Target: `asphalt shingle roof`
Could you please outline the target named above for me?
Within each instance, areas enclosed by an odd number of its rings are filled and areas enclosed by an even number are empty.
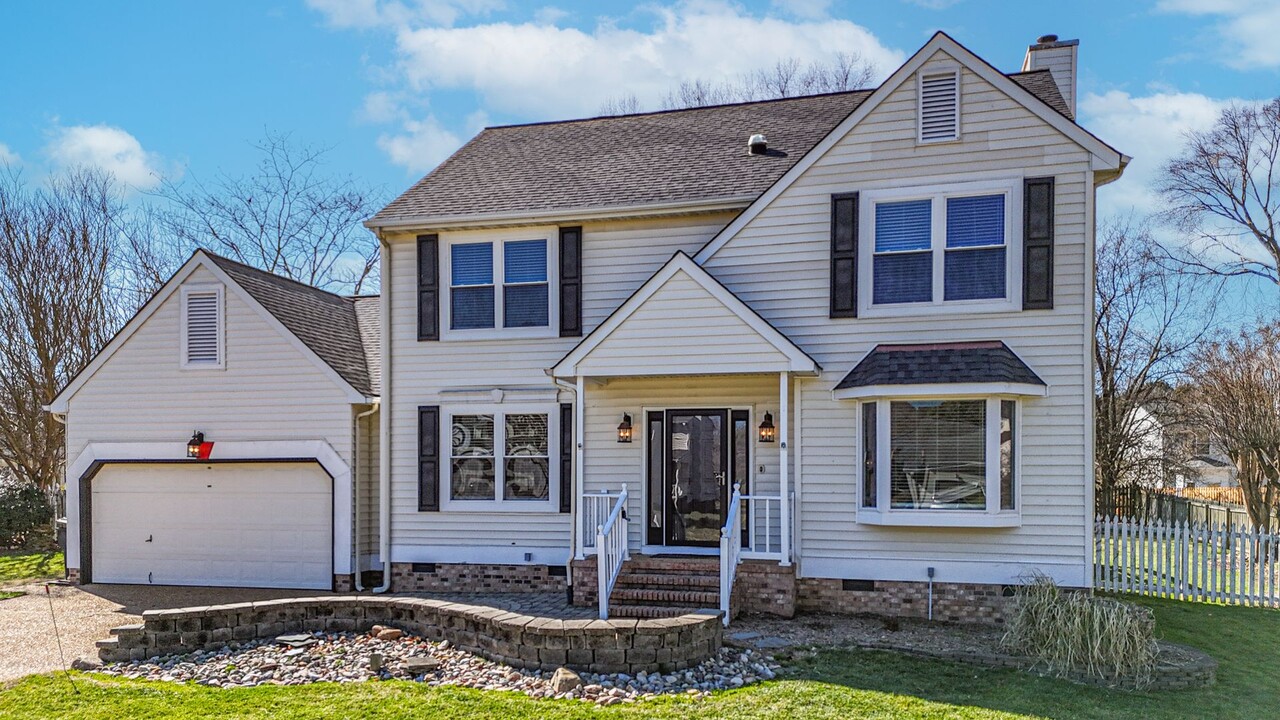
[[[640,114],[486,128],[369,221],[370,226],[421,219],[588,208],[602,208],[754,197],[764,192],[870,95],[872,89],[846,92]],[[1048,70],[1012,74],[1008,76],[1055,109],[1071,117]],[[749,135],[762,132],[768,140],[768,154],[751,156],[746,148]]]
[[[365,341],[369,324],[377,325],[378,303],[365,298],[344,297],[225,258],[205,251],[209,258],[319,357],[358,391],[368,396],[378,396],[380,372],[377,366],[378,355],[376,340],[372,349],[366,350]]]
[[[1041,385],[1046,385],[1027,365],[1001,341],[912,345],[879,345],[864,357],[836,386],[837,390],[865,386],[1002,382]]]

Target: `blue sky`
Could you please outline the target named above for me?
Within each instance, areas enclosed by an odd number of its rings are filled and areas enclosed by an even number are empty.
[[[327,159],[334,170],[352,174],[392,194],[401,191],[484,125],[590,115],[610,96],[633,91],[647,108],[656,108],[660,94],[684,78],[718,79],[770,64],[781,54],[819,61],[841,51],[859,53],[885,75],[941,28],[1003,70],[1017,70],[1028,42],[1044,32],[1080,40],[1080,118],[1083,124],[1136,159],[1126,178],[1101,193],[1101,215],[1154,208],[1147,184],[1187,129],[1207,126],[1226,102],[1280,96],[1280,3],[1236,0],[1168,0],[1038,3],[971,0],[788,1],[528,2],[493,0],[315,0],[111,3],[67,1],[3,4],[0,25],[10,30],[0,50],[0,157],[35,177],[67,164],[90,163],[108,168],[142,192],[155,185],[157,176],[186,177],[245,172],[256,160],[251,143],[268,131],[289,133],[299,142],[334,146]]]

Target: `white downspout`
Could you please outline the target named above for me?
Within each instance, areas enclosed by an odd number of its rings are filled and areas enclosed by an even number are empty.
[[[388,592],[392,579],[390,556],[391,490],[391,405],[393,374],[392,357],[391,289],[393,285],[391,247],[379,230],[377,235],[381,250],[380,263],[380,315],[381,399],[379,420],[380,424],[379,485],[379,558],[383,567],[383,583],[372,591],[378,594]]]
[[[356,489],[353,500],[353,514],[352,533],[354,540],[354,579],[353,586],[356,592],[364,591],[361,581],[361,565],[359,524],[360,516],[360,484],[361,472],[359,448],[363,437],[360,420],[378,411],[380,406],[380,398],[374,398],[370,410],[357,414],[355,421],[355,427],[356,437],[353,446],[353,465],[355,469]]]
[[[790,434],[788,410],[789,402],[789,373],[785,371],[779,374],[779,415],[778,432],[780,436],[779,462],[781,521],[781,540],[782,560],[780,566],[791,566],[791,518],[789,476],[789,442]]]

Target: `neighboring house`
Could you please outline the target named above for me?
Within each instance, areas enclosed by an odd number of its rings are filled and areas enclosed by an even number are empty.
[[[202,427],[220,455],[225,440],[265,437],[327,442],[350,466],[356,415],[380,394],[380,488],[335,494],[334,516],[348,517],[347,498],[378,499],[378,551],[359,568],[387,567],[390,590],[563,590],[588,603],[596,591],[596,536],[626,486],[626,561],[617,599],[631,614],[656,614],[662,604],[712,604],[735,487],[740,487],[743,530],[724,544],[747,559],[738,572],[737,606],[785,614],[804,607],[920,614],[932,598],[956,619],[995,612],[1003,589],[1035,570],[1070,586],[1089,586],[1092,575],[1092,271],[1095,189],[1119,177],[1129,159],[1074,122],[1077,43],[1045,38],[1029,49],[1023,71],[1006,75],[940,32],[877,89],[654,113],[486,129],[367,223],[382,242],[382,384],[333,388],[296,392],[321,355],[300,353],[232,377],[250,348],[227,347],[225,372],[183,374],[173,349],[139,349],[134,361],[99,360],[54,405],[68,414],[70,457],[150,422],[169,429],[159,454],[176,454],[181,429]],[[187,381],[181,389],[100,400],[80,399],[109,368],[125,387],[155,386],[160,364]],[[333,571],[345,587],[358,539],[335,532]],[[180,336],[172,321],[155,332],[173,342]],[[230,513],[216,521],[232,533],[240,521]],[[323,431],[323,412],[346,419]],[[145,315],[121,337],[148,330]],[[361,513],[359,532],[369,532],[374,519]],[[84,574],[89,555],[68,560]],[[72,465],[69,486],[84,473]]]

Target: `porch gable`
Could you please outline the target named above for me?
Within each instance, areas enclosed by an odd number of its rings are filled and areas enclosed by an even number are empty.
[[[785,372],[816,374],[821,367],[793,342],[768,323],[684,253],[679,252],[548,373],[555,377],[602,377]]]

